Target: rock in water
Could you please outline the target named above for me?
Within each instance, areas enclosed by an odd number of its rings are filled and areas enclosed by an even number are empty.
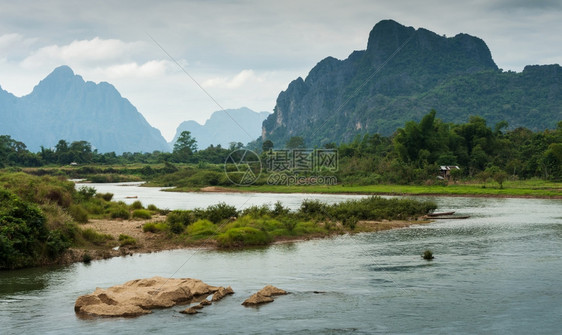
[[[182,311],[180,311],[180,313],[185,314],[190,314],[190,315],[199,313],[196,308],[191,307],[189,308],[188,308]]]
[[[215,302],[220,300],[224,298],[227,295],[232,294],[234,293],[233,289],[229,286],[227,288],[221,287],[213,294],[211,301]]]
[[[273,302],[274,300],[272,296],[289,294],[288,292],[270,285],[268,285],[256,293],[251,296],[242,303],[242,305],[247,306],[254,306],[266,303]]]
[[[132,280],[121,285],[117,285],[106,289],[98,288],[91,294],[81,296],[76,300],[75,307],[75,313],[80,314],[108,317],[134,317],[151,313],[151,309],[172,307],[178,304],[186,303],[190,303],[193,299],[212,294],[218,291],[219,287],[211,286],[197,279],[186,278],[172,279],[174,278],[152,277],[154,278]]]

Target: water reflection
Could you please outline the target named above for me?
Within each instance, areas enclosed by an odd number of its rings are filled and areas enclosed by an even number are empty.
[[[19,294],[26,293],[37,290],[42,290],[46,288],[48,284],[48,279],[50,276],[48,270],[38,269],[24,269],[22,270],[4,271],[0,271],[0,297],[12,294]]]

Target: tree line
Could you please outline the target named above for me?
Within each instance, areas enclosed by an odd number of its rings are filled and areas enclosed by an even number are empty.
[[[552,180],[562,180],[562,121],[558,122],[556,129],[533,132],[525,128],[508,129],[508,123],[504,121],[499,122],[492,127],[487,124],[485,119],[475,116],[470,117],[468,122],[463,124],[446,123],[435,117],[437,113],[433,110],[422,118],[420,122],[408,121],[403,128],[399,128],[392,136],[384,137],[377,134],[368,134],[356,137],[352,143],[343,144],[338,147],[341,159],[340,170],[342,180],[368,178],[370,183],[382,182],[407,183],[427,180],[434,177],[440,166],[459,166],[460,170],[453,177],[481,178],[486,179],[495,174],[503,174],[521,179],[527,179],[535,177]]]
[[[459,166],[461,170],[453,172],[453,178],[486,178],[495,175],[522,179],[539,178],[550,180],[562,180],[562,121],[558,122],[557,128],[534,132],[525,128],[508,129],[508,122],[499,122],[491,128],[482,117],[473,116],[464,124],[446,123],[436,117],[437,113],[433,109],[418,122],[410,121],[389,136],[370,134],[358,135],[352,142],[339,144],[333,143],[325,144],[324,148],[337,149],[340,160],[338,175],[339,181],[364,184],[391,183],[414,183],[434,180],[440,165]],[[28,152],[24,143],[17,141],[6,135],[0,136],[0,168],[12,166],[25,167],[38,167],[48,165],[66,165],[72,163],[105,165],[139,163],[145,164],[168,163],[201,163],[222,164],[231,152],[244,147],[242,143],[231,143],[229,148],[213,145],[198,151],[196,140],[185,130],[175,144],[172,152],[132,153],[126,152],[120,155],[113,153],[99,153],[86,141],[67,142],[61,139],[54,148],[43,148],[37,153]],[[304,138],[297,136],[278,146],[266,139],[261,146],[253,149],[264,152],[278,148],[296,149],[307,147]]]
[[[119,155],[114,152],[100,153],[87,141],[76,141],[70,142],[62,139],[52,148],[41,147],[40,152],[34,153],[29,151],[25,144],[12,138],[8,135],[0,135],[0,168],[11,167],[40,167],[49,165],[90,164],[110,165],[140,163],[146,164],[169,163],[194,163],[203,162],[219,164],[223,163],[228,154],[234,150],[243,147],[242,143],[231,143],[228,148],[224,148],[220,145],[212,145],[203,150],[198,150],[196,141],[189,132],[184,130],[176,143],[172,152],[155,151],[150,153],[135,152],[137,153],[125,152]]]

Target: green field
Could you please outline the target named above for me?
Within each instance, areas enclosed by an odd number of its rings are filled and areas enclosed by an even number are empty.
[[[360,186],[346,185],[324,186],[293,186],[267,185],[240,187],[231,187],[230,190],[238,191],[259,192],[288,193],[322,193],[345,194],[380,194],[403,195],[440,195],[463,196],[523,197],[552,198],[562,198],[562,183],[537,180],[526,180],[524,181],[506,181],[501,189],[497,183],[454,184],[447,186],[442,186],[434,185],[430,186],[418,185],[374,185]]]

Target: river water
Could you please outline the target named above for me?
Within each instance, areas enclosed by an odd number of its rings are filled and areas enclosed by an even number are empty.
[[[562,200],[432,197],[442,210],[453,210],[472,217],[465,220],[439,220],[430,224],[382,232],[315,240],[241,251],[179,250],[124,257],[60,267],[0,272],[0,334],[136,334],[151,333],[174,334],[405,334],[560,334],[562,321]],[[178,306],[138,318],[84,319],[76,317],[73,308],[76,298],[99,287],[109,287],[132,279],[156,276],[194,277],[213,285],[231,285],[236,293],[217,303],[207,307],[200,314],[188,316],[177,313],[186,307]],[[95,185],[102,192],[113,191],[116,200],[135,201],[126,196],[137,196],[143,203],[171,209],[202,207],[222,201],[241,207],[251,204],[282,202],[295,208],[303,198],[317,198],[329,202],[340,201],[354,196],[196,193],[178,194],[135,186]],[[240,305],[243,300],[266,284],[272,284],[292,293],[258,308],[246,308]],[[426,262],[419,255],[426,249],[432,249],[436,258]]]

